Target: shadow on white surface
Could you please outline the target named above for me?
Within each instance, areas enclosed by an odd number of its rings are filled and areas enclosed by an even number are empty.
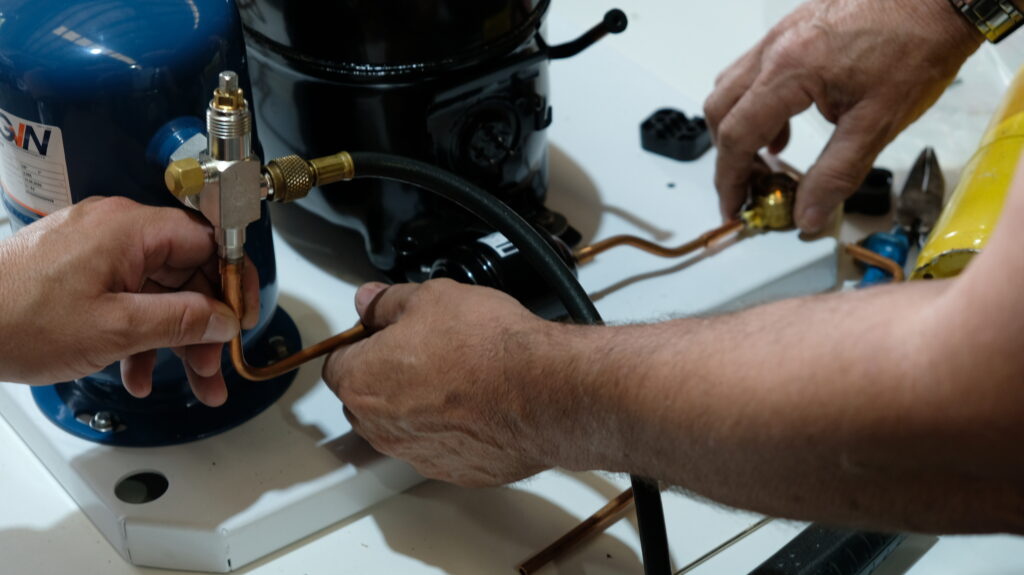
[[[388,506],[371,514],[392,550],[426,563],[452,575],[475,575],[483,573],[514,573],[517,564],[555,540],[577,524],[581,518],[567,512],[551,500],[513,487],[476,490],[463,489],[431,481],[404,494],[401,506]],[[562,562],[553,564],[541,572],[550,575],[578,575],[598,573],[641,573],[643,568],[640,559],[630,546],[613,535],[603,534],[587,542]],[[618,493],[618,487],[593,473],[586,481],[609,498]],[[466,529],[467,524],[474,526],[471,531]]]
[[[551,173],[550,188],[546,204],[550,208],[563,214],[568,218],[570,224],[580,232],[583,238],[582,245],[591,244],[597,235],[605,215],[613,215],[625,221],[637,229],[637,233],[644,234],[654,241],[665,241],[673,236],[673,232],[659,227],[628,210],[614,205],[605,205],[596,184],[588,173],[576,160],[560,147],[553,143],[550,146],[550,165]]]

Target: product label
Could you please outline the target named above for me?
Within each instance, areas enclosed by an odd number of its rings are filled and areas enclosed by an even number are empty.
[[[503,259],[510,257],[519,253],[518,248],[503,235],[497,232],[479,239],[478,242],[483,244],[489,247]]]
[[[35,216],[41,217],[72,204],[72,200],[67,175],[67,169],[61,130],[56,127],[28,121],[0,109],[0,184],[12,206]]]

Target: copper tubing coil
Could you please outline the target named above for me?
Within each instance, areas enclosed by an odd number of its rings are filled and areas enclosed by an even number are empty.
[[[734,220],[704,234],[692,241],[675,248],[667,248],[635,236],[623,235],[613,237],[579,249],[573,254],[580,265],[591,262],[598,255],[614,248],[627,245],[657,256],[667,258],[674,258],[681,257],[712,246],[724,238],[743,229],[746,224],[740,220]]]
[[[903,268],[896,261],[876,253],[856,244],[847,244],[843,247],[847,253],[858,262],[871,266],[881,268],[893,277],[893,283],[902,283],[905,279],[905,274]]]
[[[631,487],[620,494],[599,510],[556,541],[518,566],[518,572],[522,575],[531,575],[549,563],[558,559],[589,538],[603,532],[619,520],[632,508],[634,503],[633,491]]]
[[[231,360],[236,372],[249,381],[258,382],[272,380],[298,368],[305,363],[329,353],[342,346],[354,343],[368,336],[368,332],[361,323],[348,330],[298,352],[266,367],[252,367],[245,360],[240,332],[230,343]],[[239,319],[244,316],[244,304],[241,280],[242,275],[241,264],[222,262],[221,270],[223,298]]]

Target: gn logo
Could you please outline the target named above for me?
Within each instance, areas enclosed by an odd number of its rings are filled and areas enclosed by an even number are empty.
[[[26,151],[32,151],[30,147],[41,156],[46,157],[53,129],[46,129],[41,126],[23,123],[13,124],[5,114],[0,113],[0,137]]]

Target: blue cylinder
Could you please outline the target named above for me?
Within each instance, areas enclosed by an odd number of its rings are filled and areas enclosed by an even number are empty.
[[[891,233],[874,233],[861,244],[870,251],[892,260],[902,266],[906,265],[909,253],[910,244],[908,236],[902,230],[896,230]],[[868,266],[858,287],[862,288],[891,282],[893,278],[888,272],[876,267]]]
[[[153,206],[181,207],[163,184],[163,170],[177,138],[182,141],[197,130],[222,70],[239,72],[243,88],[250,93],[244,44],[237,12],[232,0],[176,0],[154,1],[108,0],[13,0],[0,5],[0,195],[16,230],[56,210],[95,195],[120,195]],[[180,362],[167,350],[161,352],[154,376],[154,397],[136,401],[123,391],[117,365],[77,382],[66,383],[38,392],[37,400],[49,416],[74,434],[110,444],[155,445],[190,440],[231,427],[261,410],[283,392],[286,384],[230,389],[229,405],[208,414],[189,411],[185,420],[160,425],[149,423],[162,417],[179,419],[195,405]],[[264,207],[263,218],[249,227],[247,250],[260,275],[261,314],[258,326],[244,336],[248,351],[258,357],[268,338],[287,332],[288,348],[298,348],[297,335],[289,320],[278,317],[276,272],[269,214]],[[118,417],[122,433],[99,432],[81,423],[100,408]],[[89,326],[82,326],[82,337],[89,337]]]

